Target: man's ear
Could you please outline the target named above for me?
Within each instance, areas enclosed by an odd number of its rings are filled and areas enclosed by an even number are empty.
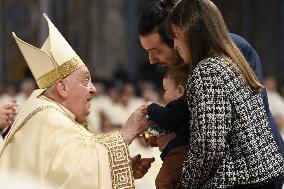
[[[59,96],[63,99],[67,98],[68,94],[68,93],[67,89],[66,84],[63,80],[58,80],[60,81],[56,81],[56,86],[55,84],[56,90]]]
[[[179,98],[180,97],[182,97],[183,96],[185,92],[185,88],[181,85],[178,85]]]

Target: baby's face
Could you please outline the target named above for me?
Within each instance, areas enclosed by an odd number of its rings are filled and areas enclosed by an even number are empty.
[[[177,86],[176,85],[169,77],[163,79],[164,96],[164,98],[166,103],[168,103],[175,100],[179,99],[184,93],[184,89],[181,85]]]

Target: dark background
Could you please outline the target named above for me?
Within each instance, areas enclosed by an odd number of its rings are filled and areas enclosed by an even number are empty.
[[[40,48],[48,34],[46,23],[42,16],[42,12],[46,12],[55,25],[90,69],[92,75],[96,78],[112,79],[116,76],[134,80],[153,80],[160,83],[161,71],[153,68],[147,63],[147,55],[141,47],[139,41],[137,30],[137,23],[142,10],[152,0],[20,0],[0,0],[0,82],[5,83],[10,82],[17,83],[30,76],[29,72],[22,56],[15,43],[12,39],[11,32],[13,31],[22,39]],[[284,83],[284,0],[213,0],[220,9],[231,32],[241,35],[249,41],[256,50],[261,58],[263,71],[265,75],[274,75],[280,82]]]

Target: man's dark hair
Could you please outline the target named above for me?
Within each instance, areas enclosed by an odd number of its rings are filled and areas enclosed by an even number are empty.
[[[143,12],[140,18],[138,27],[139,35],[141,36],[145,36],[155,31],[160,35],[162,42],[166,43],[169,47],[173,48],[173,40],[168,37],[166,30],[166,20],[170,12],[174,5],[174,1],[168,1],[165,3],[158,1],[160,0],[155,0],[154,2],[147,7],[146,8]]]

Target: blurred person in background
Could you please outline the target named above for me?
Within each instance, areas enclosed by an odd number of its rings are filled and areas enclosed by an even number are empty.
[[[280,86],[280,93],[283,98],[284,98],[284,83],[282,81],[282,84]]]
[[[0,82],[0,100],[1,98],[4,93],[4,86],[2,82]]]
[[[9,131],[14,120],[14,116],[15,117],[18,105],[16,99],[15,101],[16,89],[12,83],[10,83],[5,87],[1,82],[0,84],[0,134],[1,134],[0,138],[0,142],[2,143],[4,138],[5,138]]]
[[[272,114],[275,115],[281,116],[282,119],[284,119],[284,97],[282,97],[280,93],[277,90],[277,81],[275,77],[271,76],[266,76],[265,79],[264,83],[266,87],[268,96],[268,99],[270,106]]]
[[[282,116],[278,114],[274,115],[275,122],[278,129],[279,130],[283,140],[284,140],[284,120]]]
[[[160,100],[159,94],[155,89],[155,88],[154,84],[149,82],[143,81],[142,80],[139,84],[139,88],[141,95],[141,96],[144,101],[148,101],[157,102]],[[161,103],[163,103],[162,101]]]
[[[8,133],[12,124],[13,124],[14,118],[16,113],[17,105],[16,101],[11,101],[11,102],[0,106],[0,132],[1,136],[0,137],[0,141],[3,142],[3,140]]]
[[[101,126],[101,131],[105,132],[111,130],[116,130],[121,128],[121,127],[127,120],[133,111],[144,103],[144,101],[136,96],[136,89],[132,82],[125,82],[118,80],[112,84],[108,86],[107,93],[109,95],[104,95],[94,99],[92,102],[91,109],[95,110],[91,114],[92,117],[98,121]],[[96,111],[99,119],[95,116]]]
[[[25,79],[21,84],[19,93],[17,94],[15,98],[17,102],[18,106],[18,108],[17,112],[19,112],[22,107],[22,106],[27,100],[32,93],[36,88],[36,86],[35,82],[31,79]]]
[[[120,98],[120,113],[121,111],[120,118],[122,123],[124,123],[132,112],[138,107],[142,105],[143,105],[144,102],[142,98],[136,96],[136,89],[133,83],[131,82],[126,82],[123,87]]]
[[[4,92],[0,98],[0,105],[3,105],[8,103],[13,100],[15,100],[16,94],[16,88],[12,83],[8,83],[4,88]]]
[[[114,81],[109,84],[107,88],[107,97],[102,111],[101,112],[101,127],[104,132],[108,131],[117,130],[121,128],[124,123],[121,120],[121,114],[123,114],[123,112],[121,112],[121,97],[123,89],[123,82],[119,81]]]

